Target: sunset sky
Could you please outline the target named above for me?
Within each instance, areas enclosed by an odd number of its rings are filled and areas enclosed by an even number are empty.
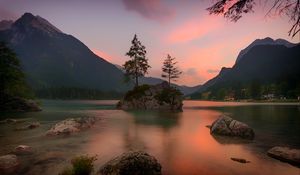
[[[274,39],[282,38],[295,43],[299,41],[299,37],[292,38],[288,36],[288,31],[291,26],[288,19],[284,16],[264,16],[270,6],[257,2],[254,9],[255,13],[246,14],[239,22],[233,23],[220,16],[209,15],[205,9],[212,4],[212,0],[113,0],[109,1],[99,0],[0,0],[0,20],[7,19],[16,19],[26,12],[43,17],[65,33],[73,35],[84,43],[97,54],[112,63],[121,65],[129,58],[124,55],[129,49],[131,41],[135,33],[147,49],[147,55],[151,68],[149,72],[150,76],[160,77],[162,62],[168,53],[177,58],[179,63],[179,67],[184,73],[177,83],[191,86],[201,84],[215,76],[223,66],[227,67],[231,67],[235,62],[238,52],[256,39],[260,38],[271,37]]]

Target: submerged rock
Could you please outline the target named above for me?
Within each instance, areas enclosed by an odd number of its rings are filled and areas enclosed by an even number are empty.
[[[289,163],[295,166],[300,167],[300,149],[292,149],[288,147],[281,147],[277,146],[272,148],[266,153],[271,157],[277,159],[281,161]]]
[[[25,130],[32,129],[36,128],[40,126],[40,123],[38,122],[32,122],[27,125],[19,128],[16,128],[16,130]]]
[[[251,162],[247,160],[242,158],[231,158],[231,160],[241,163],[249,163]]]
[[[4,120],[2,120],[1,119],[0,124],[13,124],[17,123],[17,120],[16,119],[12,119],[8,118]]]
[[[133,151],[135,152],[130,151],[119,156],[106,163],[106,164],[101,167],[98,173],[100,175],[161,175],[161,166],[157,160],[152,156],[144,152],[140,151]]]
[[[26,122],[28,119],[29,118],[23,119],[14,119],[8,118],[3,120],[2,121],[1,119],[0,124],[14,124]]]
[[[80,118],[72,118],[66,119],[57,123],[51,129],[47,131],[46,135],[50,136],[53,135],[66,135],[81,131],[81,130],[89,128],[98,120],[96,117],[82,117]]]
[[[243,138],[248,139],[253,139],[255,134],[254,133],[253,129],[251,128],[246,124],[233,119],[230,117],[224,115],[212,123],[212,125],[210,129],[210,133],[212,134],[228,136],[234,136]]]
[[[117,106],[118,109],[129,110],[135,109],[152,110],[163,110],[182,111],[183,102],[182,104],[183,98],[182,94],[180,91],[173,87],[169,87],[168,83],[167,82],[163,82],[163,83],[155,85],[149,86],[150,85],[145,85],[139,86],[130,91],[128,91],[123,99],[119,101],[118,105]]]
[[[0,174],[11,174],[15,172],[16,172],[18,165],[19,167],[19,162],[16,155],[12,154],[7,154],[9,155],[0,156]]]
[[[32,147],[25,145],[19,145],[15,148],[14,153],[17,155],[32,154],[33,152],[33,151]]]

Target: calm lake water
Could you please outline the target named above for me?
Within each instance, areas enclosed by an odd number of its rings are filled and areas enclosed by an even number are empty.
[[[30,121],[40,121],[41,127],[25,131],[14,131],[15,128],[25,125],[27,123],[9,124],[0,124],[0,155],[6,154],[18,145],[23,144],[33,146],[35,153],[31,155],[18,156],[21,163],[20,174],[37,174],[50,175],[57,174],[66,166],[70,165],[70,159],[75,156],[84,154],[97,155],[98,159],[95,163],[96,171],[103,164],[112,158],[128,150],[143,150],[155,156],[162,165],[163,174],[176,175],[191,175],[195,174],[210,175],[266,175],[270,174],[275,175],[300,175],[300,169],[268,157],[265,151],[274,146],[287,146],[300,149],[300,104],[267,104],[224,102],[185,101],[183,113],[140,111],[127,112],[113,109],[116,101],[42,101],[44,111],[32,113],[0,113],[0,119],[11,118],[21,118]],[[209,130],[206,126],[210,124],[223,113],[227,113],[236,119],[246,123],[255,130],[256,136],[254,140],[249,142],[221,137],[216,138],[210,135]],[[69,136],[47,137],[44,133],[55,123],[67,117],[96,116],[102,118],[91,129]],[[232,161],[230,157],[239,157],[252,161],[247,164],[242,164]]]

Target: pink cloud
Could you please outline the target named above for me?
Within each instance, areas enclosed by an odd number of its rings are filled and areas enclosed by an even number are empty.
[[[166,22],[168,21],[175,16],[175,11],[166,5],[160,0],[122,0],[123,3],[128,11],[133,11],[144,17],[148,19],[155,20],[161,22]]]
[[[181,24],[172,31],[170,33],[167,37],[167,39],[166,39],[168,43],[183,43],[191,41],[195,39],[198,39],[214,31],[219,28],[222,22],[216,18],[215,18],[211,16],[208,16],[201,20],[200,18],[198,19],[195,18],[187,21],[185,23]]]

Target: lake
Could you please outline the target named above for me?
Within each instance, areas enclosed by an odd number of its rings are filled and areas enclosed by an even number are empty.
[[[271,158],[266,155],[266,151],[273,146],[287,146],[300,149],[300,104],[294,103],[259,103],[218,102],[196,101],[184,101],[183,112],[178,113],[147,111],[129,111],[115,110],[116,101],[68,101],[42,100],[43,111],[31,113],[0,113],[0,119],[11,118],[25,119],[29,121],[39,121],[41,126],[35,129],[23,131],[15,131],[15,128],[25,125],[24,123],[0,125],[0,155],[6,154],[19,144],[28,145],[34,147],[34,154],[30,155],[19,156],[21,164],[21,174],[38,174],[49,175],[58,174],[65,166],[69,166],[71,157],[84,154],[97,155],[98,159],[95,163],[95,170],[112,158],[128,150],[144,150],[157,158],[162,165],[162,174],[177,175],[193,174],[218,175],[248,175],[257,174],[266,175],[270,174],[275,175],[300,175],[300,169],[290,165]],[[256,135],[254,141],[246,141],[212,136],[207,126],[219,117],[223,112],[240,121],[244,122],[254,129]],[[70,136],[46,137],[45,133],[50,127],[59,121],[69,117],[96,116],[102,118],[92,128]],[[230,160],[231,157],[245,158],[252,163],[243,164]]]

